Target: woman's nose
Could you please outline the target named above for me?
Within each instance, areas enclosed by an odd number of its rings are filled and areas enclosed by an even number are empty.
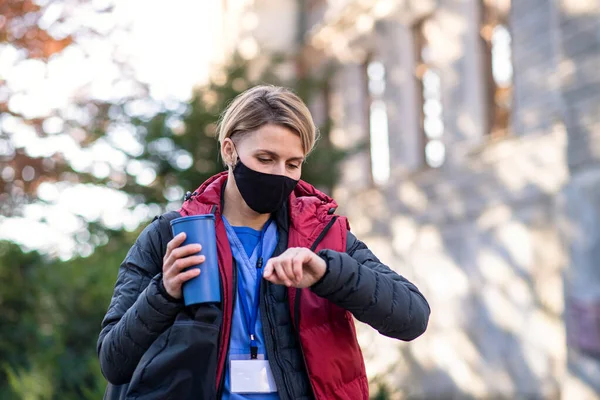
[[[286,174],[286,170],[285,163],[276,163],[274,167],[274,169],[272,173],[276,175],[284,175]]]

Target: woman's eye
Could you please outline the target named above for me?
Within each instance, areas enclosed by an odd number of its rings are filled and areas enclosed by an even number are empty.
[[[257,158],[259,162],[264,163],[269,163],[271,160],[270,159],[262,158]]]
[[[298,169],[299,167],[299,165],[293,164],[288,164],[288,168],[293,169]]]

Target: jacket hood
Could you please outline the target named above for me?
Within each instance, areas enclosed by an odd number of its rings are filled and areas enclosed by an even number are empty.
[[[185,200],[179,211],[182,216],[195,215],[200,214],[211,213],[214,207],[220,208],[222,191],[227,180],[227,172],[225,171],[210,177],[196,189],[190,198]]]

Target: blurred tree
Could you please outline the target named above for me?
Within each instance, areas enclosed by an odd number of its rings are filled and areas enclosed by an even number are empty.
[[[41,399],[57,398],[64,399],[97,399],[102,397],[106,384],[99,368],[96,352],[96,343],[100,323],[105,313],[116,278],[117,268],[139,231],[128,233],[117,231],[111,233],[113,239],[87,258],[75,258],[66,262],[48,259],[35,252],[24,253],[16,244],[0,241],[0,278],[11,285],[0,285],[0,303],[3,311],[0,316],[0,398]]]
[[[137,131],[143,132],[141,139],[143,150],[140,155],[130,161],[131,170],[143,174],[143,166],[156,172],[156,177],[150,185],[139,185],[139,176],[129,174],[119,189],[136,196],[139,202],[163,204],[171,201],[175,207],[179,204],[185,192],[195,190],[204,180],[225,169],[219,157],[219,147],[217,139],[217,125],[220,114],[235,97],[249,87],[262,83],[281,85],[290,87],[309,104],[312,97],[325,87],[329,78],[328,72],[318,77],[310,76],[290,82],[281,81],[274,72],[279,64],[283,62],[282,58],[274,57],[270,67],[264,70],[258,79],[250,80],[248,64],[239,57],[233,57],[232,62],[221,71],[216,72],[208,85],[198,88],[189,102],[172,109],[161,112],[147,122],[140,120],[134,122],[139,125]],[[337,164],[347,154],[331,145],[330,134],[331,121],[327,121],[324,125],[319,127],[321,138],[303,169],[303,178],[318,187],[330,192],[338,176]]]
[[[60,393],[60,398],[86,399],[97,399],[102,397],[106,382],[100,371],[97,359],[96,344],[100,325],[112,294],[118,268],[139,231],[129,233],[121,231],[112,231],[109,243],[99,248],[89,257],[78,257],[65,262],[54,261],[40,273],[39,282],[43,285],[44,301],[39,306],[39,319],[41,326],[52,326],[54,339],[51,365],[54,371],[53,384],[56,393]]]
[[[67,149],[76,146],[88,148],[105,133],[108,121],[115,118],[114,99],[96,95],[88,82],[82,81],[80,87],[72,88],[67,76],[59,76],[67,63],[75,70],[78,62],[90,59],[90,49],[98,39],[108,43],[112,33],[116,35],[124,30],[114,24],[103,24],[118,19],[109,17],[113,8],[110,0],[106,2],[79,0],[59,0],[38,2],[30,0],[0,1],[0,61],[3,67],[0,71],[0,213],[9,216],[19,212],[22,205],[36,200],[36,191],[40,183],[60,181],[106,183],[107,179],[99,179],[90,173],[91,169],[74,169],[66,155]],[[115,87],[129,83],[131,89],[119,97],[119,101],[126,102],[131,98],[148,95],[145,86],[133,79],[131,69],[125,61],[116,56],[112,63],[118,68],[120,76],[110,83]],[[65,92],[70,101],[68,107],[60,103]],[[76,81],[86,74],[81,73],[72,77]],[[52,136],[55,140],[51,143],[48,138]]]
[[[74,113],[80,120],[70,121],[56,109],[56,115],[48,118],[26,118],[5,107],[6,113],[0,116],[0,124],[14,128],[13,134],[9,133],[0,138],[0,208],[3,215],[12,215],[22,204],[38,200],[36,189],[43,181],[99,184],[131,195],[130,205],[155,204],[151,214],[169,204],[174,208],[187,190],[192,191],[208,177],[223,170],[216,138],[216,126],[220,113],[235,96],[251,86],[261,83],[279,84],[291,87],[308,103],[326,87],[330,72],[317,77],[308,75],[290,82],[283,82],[274,72],[284,60],[277,55],[257,79],[251,79],[247,63],[240,57],[234,56],[231,62],[220,71],[216,72],[209,84],[198,88],[189,102],[158,105],[151,98],[125,97],[111,103],[97,100],[80,101],[73,106],[80,110]],[[346,154],[331,145],[329,134],[331,123],[327,120],[320,128],[321,138],[303,169],[303,178],[330,193],[338,175],[336,165]],[[48,135],[47,119],[58,118],[63,129],[62,136],[69,136],[68,147],[80,147],[76,163],[65,156],[66,150],[60,147],[44,157],[34,157],[21,140],[21,147],[14,147],[16,130],[34,129],[39,141]],[[104,162],[93,164],[88,160],[93,156],[82,150],[99,148],[120,160],[117,166]],[[83,157],[85,166],[78,165]],[[77,137],[76,144],[72,143],[72,137]]]
[[[54,54],[61,51],[72,42],[72,37],[68,35],[62,38],[56,38],[47,31],[39,26],[39,21],[43,14],[43,8],[32,0],[19,0],[15,1],[3,1],[0,5],[0,43],[10,43],[18,49],[25,50],[29,58],[47,59]]]
[[[119,98],[99,97],[85,89],[67,107],[52,106],[47,110],[35,112],[23,106],[33,95],[24,88],[11,84],[12,74],[4,69],[0,72],[0,213],[6,216],[17,214],[23,204],[39,200],[37,190],[42,182],[85,183],[100,185],[124,192],[131,197],[130,206],[141,204],[156,205],[150,212],[178,206],[185,191],[197,188],[206,178],[224,169],[219,157],[216,126],[220,113],[233,98],[246,89],[259,83],[279,84],[291,87],[307,102],[327,88],[328,76],[304,76],[292,82],[282,82],[274,72],[283,60],[277,56],[257,79],[251,79],[247,62],[236,56],[226,67],[214,74],[209,84],[198,88],[189,102],[158,105],[149,96],[145,86],[136,81],[123,60],[115,60],[122,75],[112,83],[116,88],[125,81],[130,85],[128,91],[115,90]],[[109,244],[99,245],[89,257],[77,257],[65,262],[50,259],[35,252],[25,252],[13,243],[0,242],[0,280],[8,283],[0,286],[0,398],[43,399],[96,399],[102,396],[106,384],[99,370],[95,347],[100,324],[111,296],[119,265],[139,232],[110,231],[100,222],[86,221],[90,245],[105,242],[93,239],[109,233]],[[110,35],[108,31],[97,31],[94,27],[69,24],[73,12],[82,12],[84,5],[91,12],[108,16],[111,7],[95,6],[104,2],[77,0],[59,0],[38,3],[24,0],[0,2],[0,59],[8,56],[11,71],[33,69],[47,73],[51,65],[76,48],[85,53],[85,47],[80,44],[91,38]],[[327,120],[320,128],[322,138],[303,169],[303,178],[329,193],[337,179],[337,163],[346,155],[331,145],[329,134],[331,123]],[[89,153],[84,152],[97,146],[101,152],[113,152],[122,163],[99,168],[88,162]],[[79,161],[70,157],[69,152],[78,154]],[[38,143],[35,152],[30,145],[34,142]]]
[[[369,397],[373,400],[387,400],[391,398],[390,392],[389,388],[385,385],[381,384],[377,386],[377,391]]]
[[[53,55],[60,52],[72,43],[72,37],[68,35],[59,39],[55,38],[37,24],[44,13],[42,7],[29,0],[22,1],[3,1],[0,5],[0,44],[4,53],[9,46],[20,54],[20,59],[33,59],[46,60]],[[0,164],[2,175],[0,182],[0,196],[3,213],[8,213],[9,207],[8,203],[15,200],[13,196],[23,195],[25,191],[35,190],[36,182],[28,178],[33,173],[45,170],[41,158],[30,158],[23,151],[14,149],[8,138],[6,130],[7,118],[12,117],[16,120],[22,121],[22,115],[12,107],[9,106],[9,100],[14,94],[7,82],[7,77],[0,71],[0,114],[2,125],[0,136]],[[29,124],[41,130],[42,119],[32,119]],[[21,174],[25,168],[25,177]]]
[[[26,365],[30,352],[39,350],[38,344],[41,340],[41,333],[38,327],[36,315],[38,305],[41,297],[40,288],[36,283],[34,276],[42,262],[42,257],[37,253],[24,253],[17,245],[7,242],[0,242],[0,280],[5,283],[0,286],[0,304],[2,311],[0,315],[0,371],[4,371],[17,366],[21,367]],[[0,398],[7,398],[9,391],[7,384],[7,379],[3,373],[0,377]]]

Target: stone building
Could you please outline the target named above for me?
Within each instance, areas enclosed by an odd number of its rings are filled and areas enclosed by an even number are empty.
[[[302,70],[318,71],[332,66],[336,71],[320,97],[311,105],[318,122],[330,117],[334,125],[331,138],[335,146],[349,148],[364,141],[370,148],[345,159],[342,179],[334,194],[356,234],[366,242],[382,260],[418,285],[431,303],[432,314],[427,334],[407,345],[383,337],[370,329],[359,329],[373,392],[387,386],[392,398],[494,397],[587,399],[600,397],[600,44],[600,0],[458,0],[231,0],[222,2],[230,25],[240,27],[231,43],[238,43],[256,63],[267,50],[302,54]],[[293,64],[287,73],[299,73]]]

